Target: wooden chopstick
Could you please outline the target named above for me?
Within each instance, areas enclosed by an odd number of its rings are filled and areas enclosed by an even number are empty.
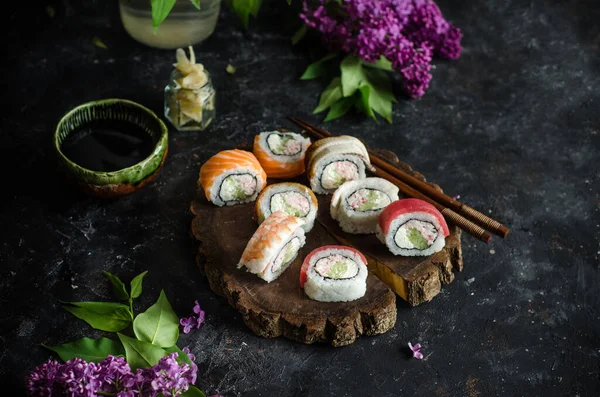
[[[388,180],[393,183],[399,188],[401,192],[407,196],[423,200],[435,206],[445,217],[449,221],[470,234],[482,241],[489,244],[491,242],[492,236],[479,226],[458,214],[450,208],[444,206],[426,195],[400,180],[385,170],[381,168],[376,164],[372,164],[376,171],[376,175]],[[312,136],[318,139],[333,136],[328,131],[320,129],[298,119],[292,117],[288,117],[289,120],[303,128]],[[370,153],[371,161],[375,155]]]
[[[509,232],[508,228],[495,220],[485,215],[469,206],[446,195],[420,180],[396,167],[369,150],[371,162],[394,176],[447,207],[493,233],[505,238]],[[304,127],[309,127],[325,136],[332,136],[332,134],[325,130],[293,117],[288,118],[296,124]]]

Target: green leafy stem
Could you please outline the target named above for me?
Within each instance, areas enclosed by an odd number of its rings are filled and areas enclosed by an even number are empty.
[[[113,293],[118,300],[127,302],[127,304],[116,302],[62,302],[65,309],[94,328],[99,330],[116,333],[116,338],[112,339],[104,337],[94,339],[85,337],[76,341],[55,346],[41,345],[57,354],[64,362],[76,357],[91,362],[101,362],[109,355],[125,357],[132,370],[149,367],[157,364],[161,358],[170,353],[177,352],[179,361],[191,364],[189,357],[177,345],[179,334],[179,320],[172,308],[163,289],[160,293],[158,300],[145,311],[134,316],[133,301],[141,295],[143,279],[147,271],[138,275],[131,280],[128,290],[123,282],[114,274],[104,271],[112,286]],[[194,386],[190,386],[189,390],[181,396],[204,396],[204,393]],[[127,335],[124,330],[132,325],[133,335]]]
[[[346,114],[353,107],[377,121],[376,113],[391,123],[392,121],[392,103],[397,102],[393,95],[391,82],[388,72],[393,70],[390,62],[385,57],[381,57],[377,62],[371,63],[366,62],[356,55],[348,54],[342,58],[340,53],[332,53],[309,65],[301,77],[304,81],[333,74],[334,76],[329,85],[321,95],[318,106],[313,110],[315,114],[328,110],[325,121],[333,120]]]

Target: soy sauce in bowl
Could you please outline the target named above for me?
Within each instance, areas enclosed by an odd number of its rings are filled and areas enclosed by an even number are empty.
[[[120,170],[135,165],[150,156],[156,145],[156,140],[140,126],[129,122],[118,120],[95,120],[84,124],[70,134],[68,138],[61,144],[61,150],[65,156],[75,163],[84,168],[95,171],[110,172]]]

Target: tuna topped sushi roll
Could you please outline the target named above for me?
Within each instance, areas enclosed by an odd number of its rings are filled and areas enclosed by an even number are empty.
[[[238,268],[246,267],[247,271],[255,274],[264,280],[270,282],[278,278],[297,256],[300,248],[305,245],[305,234],[302,228],[304,221],[281,211],[278,211],[273,213],[268,217],[260,225],[249,241],[238,264]]]
[[[445,245],[445,237],[449,235],[449,229],[443,216],[433,205],[418,199],[411,198],[396,201],[385,208],[378,217],[377,236],[388,248],[394,255],[409,256],[427,256],[440,251]]]
[[[321,139],[315,142],[308,151],[306,159],[307,165],[307,173],[311,188],[316,194],[331,194],[341,185],[345,182],[354,180],[365,179],[365,169],[373,170],[367,150],[360,140],[349,136],[341,136]]]
[[[345,232],[355,234],[366,234],[375,233],[379,215],[384,208],[394,201],[398,200],[399,188],[387,180],[380,178],[373,177],[360,180],[346,182],[339,187],[335,192],[332,198],[330,208],[330,213],[333,219],[337,220],[340,226]]]
[[[269,131],[271,132],[263,132],[255,136],[253,150],[253,152],[267,174],[268,178],[292,178],[302,174],[305,170],[305,166],[304,161],[306,152],[311,143],[309,138],[306,138],[299,134],[291,132]]]
[[[207,199],[218,206],[231,205],[250,202],[254,201],[260,192],[265,186],[267,177],[263,169],[260,164],[252,153],[236,149],[219,152],[201,166],[199,182],[203,188]]]
[[[358,250],[345,246],[336,246],[332,245],[318,248],[312,251],[304,260],[300,273],[300,285],[304,290],[307,296],[314,300],[324,302],[345,302],[358,299],[366,294],[366,281],[368,273],[366,265],[366,259]]]
[[[313,227],[318,208],[318,204],[317,199],[313,192],[307,187],[297,183],[286,182],[270,185],[261,192],[256,202],[255,209],[256,218],[259,224],[263,222],[270,214],[278,211],[282,211],[288,214],[299,218],[304,221],[303,228],[306,232],[310,231]]]

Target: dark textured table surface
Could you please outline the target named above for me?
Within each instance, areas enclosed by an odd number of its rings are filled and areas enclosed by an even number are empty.
[[[24,394],[24,375],[50,356],[39,344],[58,344],[96,333],[60,308],[59,300],[110,300],[111,293],[101,271],[106,269],[127,279],[149,269],[138,310],[149,305],[164,287],[177,313],[186,315],[197,298],[207,313],[207,325],[180,340],[197,354],[200,388],[229,396],[438,396],[515,395],[598,396],[600,392],[600,170],[600,4],[596,1],[439,1],[443,12],[464,31],[464,53],[457,62],[436,61],[432,86],[421,100],[401,100],[394,108],[392,125],[349,116],[326,127],[363,138],[375,147],[391,148],[403,159],[453,195],[506,223],[513,230],[506,241],[496,238],[489,247],[468,236],[463,237],[465,270],[431,302],[412,308],[399,301],[397,326],[383,336],[362,338],[344,349],[257,338],[245,327],[241,316],[211,292],[195,265],[188,207],[194,196],[199,167],[210,155],[246,140],[265,128],[289,127],[283,116],[293,114],[310,119],[323,83],[299,81],[298,77],[308,62],[306,51],[292,48],[277,12],[267,10],[247,35],[240,31],[233,16],[223,13],[214,35],[197,49],[198,57],[212,74],[218,94],[218,118],[206,132],[182,133],[171,130],[169,156],[156,181],[137,193],[115,201],[102,201],[73,192],[57,172],[50,144],[51,134],[62,114],[82,102],[107,97],[128,97],[162,114],[162,91],[172,67],[174,52],[147,48],[129,38],[120,23],[115,2],[52,2],[57,14],[50,19],[44,5],[24,4],[25,9],[5,12],[3,73],[2,164],[0,366],[2,393]],[[409,359],[406,343],[422,343],[425,360]],[[109,49],[94,47],[92,36],[99,36]],[[224,71],[229,62],[238,70],[233,76]]]

